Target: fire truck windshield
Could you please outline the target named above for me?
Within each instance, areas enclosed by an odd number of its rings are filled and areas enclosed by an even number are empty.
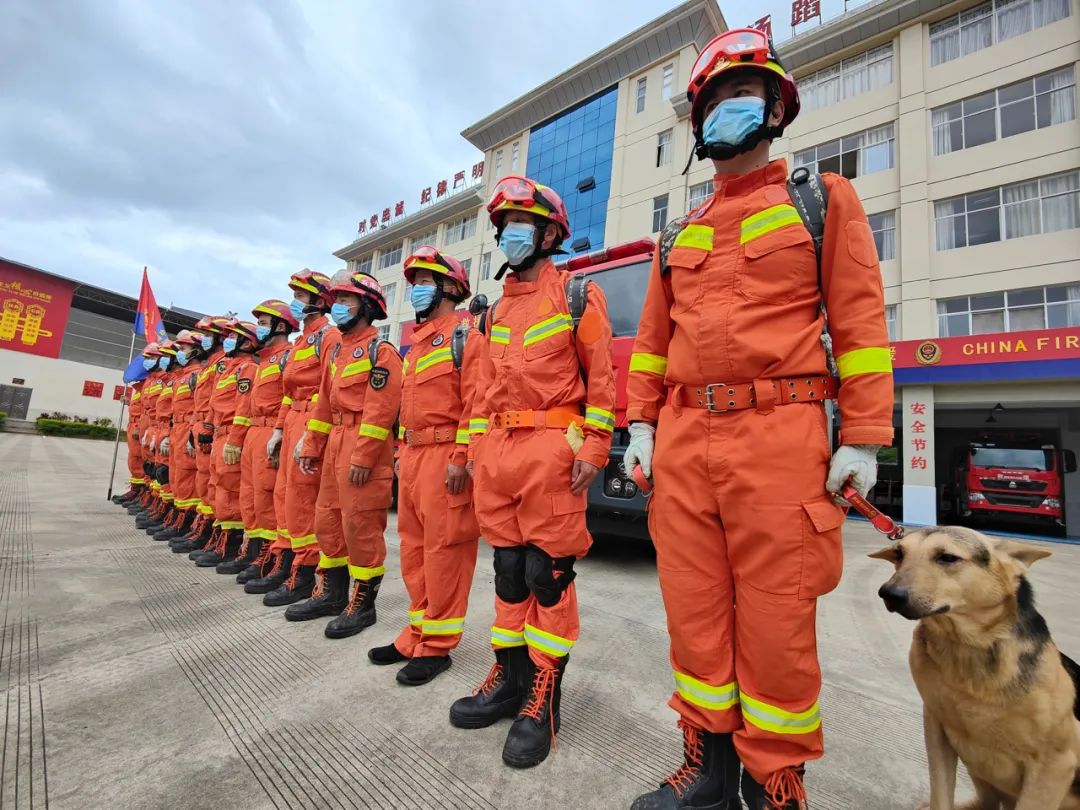
[[[1038,471],[1047,471],[1053,469],[1053,458],[1052,451],[1039,449],[1001,448],[973,448],[971,462],[973,466],[988,468],[1026,469]]]
[[[589,279],[598,283],[604,292],[615,337],[632,336],[636,334],[640,317],[651,266],[651,259],[589,274]]]

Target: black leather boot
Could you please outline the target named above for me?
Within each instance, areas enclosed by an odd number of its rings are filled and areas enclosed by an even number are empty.
[[[272,550],[273,543],[269,540],[263,540],[261,550],[257,557],[245,568],[237,574],[236,579],[237,584],[245,585],[250,581],[263,577],[273,567],[275,555]]]
[[[684,722],[679,723],[683,732],[684,764],[655,791],[638,797],[631,806],[631,810],[742,810],[738,795],[740,763],[730,734],[720,734],[702,731]]]
[[[442,656],[421,656],[412,658],[406,665],[399,670],[396,676],[397,682],[404,686],[420,686],[428,683],[441,673],[450,668],[452,661],[449,655]]]
[[[194,519],[194,510],[178,510],[172,524],[154,535],[153,539],[157,541],[170,541],[178,537],[182,537],[189,531]]]
[[[146,533],[152,537],[161,531],[169,527],[176,516],[176,510],[169,503],[156,520],[145,527]]]
[[[764,785],[759,784],[747,770],[743,771],[741,782],[742,796],[749,810],[799,810],[804,807],[807,800],[803,780],[805,769],[803,764],[773,773]]]
[[[263,540],[258,538],[253,539],[245,538],[242,542],[235,558],[221,562],[216,567],[216,572],[220,574],[235,575],[244,570],[258,558],[262,550]]]
[[[383,576],[376,576],[368,580],[355,580],[350,599],[341,614],[327,624],[323,632],[327,638],[336,639],[346,638],[359,633],[365,628],[374,624],[377,618],[375,606],[376,598]]]
[[[185,553],[189,554],[205,549],[211,538],[213,533],[212,521],[200,515],[195,521],[187,534],[182,537],[178,537],[169,542],[170,549],[175,553]]]
[[[269,570],[263,575],[250,580],[243,584],[245,592],[251,594],[266,594],[280,587],[290,575],[294,554],[291,549],[285,549],[279,554],[272,557]]]
[[[321,569],[315,573],[318,580],[308,600],[289,605],[285,613],[285,618],[289,621],[307,621],[328,616],[337,616],[348,606],[349,588],[349,575],[347,567],[341,566],[327,569]]]
[[[291,573],[278,588],[265,594],[262,604],[272,607],[291,605],[306,599],[310,596],[315,586],[315,576],[316,566],[304,565],[293,565]]]
[[[385,666],[411,660],[399,651],[394,643],[369,649],[368,653],[368,657],[371,663],[380,666]]]
[[[471,696],[460,698],[450,708],[450,723],[457,728],[475,729],[488,727],[501,719],[516,717],[521,708],[528,685],[525,681],[531,677],[531,664],[527,647],[521,646],[495,650],[496,661],[486,679]]]
[[[235,559],[242,543],[242,530],[231,529],[227,530],[219,530],[219,540],[212,550],[204,552],[195,558],[196,567],[214,567],[221,563]]]
[[[539,667],[530,661],[532,673],[532,684],[524,706],[519,712],[507,735],[503,751],[504,764],[517,768],[533,767],[546,759],[560,727],[561,680],[569,657],[565,655],[554,669]]]

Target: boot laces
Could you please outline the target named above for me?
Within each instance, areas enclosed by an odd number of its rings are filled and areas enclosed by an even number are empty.
[[[520,713],[519,717],[527,716],[538,722],[546,705],[548,710],[553,748],[557,751],[557,742],[555,730],[553,704],[554,693],[558,671],[554,669],[545,667],[536,667],[529,703]]]
[[[241,559],[247,554],[250,543],[250,539],[245,531],[241,545],[237,553],[237,558]]]
[[[801,769],[791,768],[785,768],[770,775],[765,785],[765,791],[772,805],[777,808],[786,808],[790,802],[795,801],[799,808],[809,807],[808,800],[803,782]]]
[[[326,582],[327,578],[325,572],[321,567],[316,572],[316,583],[311,595],[311,599],[319,599],[324,596],[326,589]]]
[[[290,573],[284,584],[285,589],[290,591],[294,590],[299,572],[300,566],[294,564],[291,568]],[[271,573],[271,576],[282,568],[283,555],[280,555],[274,569]]]
[[[353,591],[349,602],[345,609],[344,613],[350,615],[357,613],[364,601],[368,588],[368,582],[358,580],[354,584]]]
[[[488,675],[484,681],[473,693],[475,695],[482,694],[486,697],[490,695],[500,684],[503,679],[504,673],[504,669],[501,663],[496,662],[492,667]]]
[[[700,776],[703,764],[703,742],[700,730],[683,721],[679,721],[678,726],[683,730],[684,764],[665,781],[671,785],[677,796],[681,798],[684,794]]]
[[[259,554],[252,564],[258,569],[260,576],[263,574],[263,570],[270,559],[272,555],[271,543],[265,543]]]

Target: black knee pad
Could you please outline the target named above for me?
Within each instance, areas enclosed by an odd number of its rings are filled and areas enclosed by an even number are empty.
[[[514,603],[524,602],[529,596],[529,588],[526,582],[526,548],[518,547],[505,548],[495,547],[494,553],[495,587],[497,596],[505,602]]]
[[[553,558],[537,546],[529,545],[526,548],[526,582],[529,589],[542,607],[551,607],[557,604],[562,595],[577,575],[573,570],[574,557]]]

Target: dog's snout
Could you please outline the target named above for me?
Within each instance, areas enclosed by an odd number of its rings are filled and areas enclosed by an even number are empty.
[[[891,611],[896,611],[905,607],[908,603],[910,595],[908,589],[899,584],[891,582],[888,582],[880,588],[878,593],[885,603],[886,607]]]

